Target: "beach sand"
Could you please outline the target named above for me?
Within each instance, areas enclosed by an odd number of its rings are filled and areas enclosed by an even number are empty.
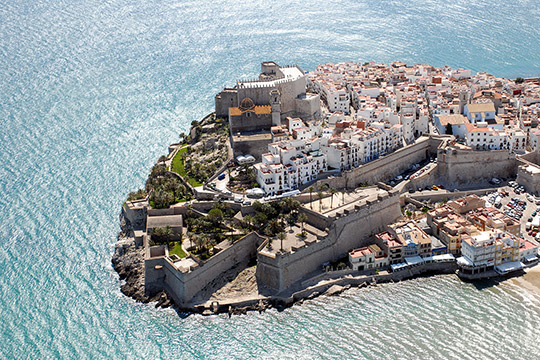
[[[519,277],[513,278],[516,283],[525,288],[538,294],[540,294],[540,265],[537,264],[536,266],[529,268],[525,269],[525,274]]]

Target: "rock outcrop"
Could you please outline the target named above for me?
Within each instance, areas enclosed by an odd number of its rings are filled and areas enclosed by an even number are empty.
[[[120,277],[124,282],[121,286],[121,292],[137,301],[145,303],[156,301],[156,307],[168,307],[175,304],[165,292],[160,292],[149,296],[145,294],[144,279],[144,247],[136,247],[134,239],[120,232],[115,248],[115,252],[112,259],[113,268],[116,270]]]

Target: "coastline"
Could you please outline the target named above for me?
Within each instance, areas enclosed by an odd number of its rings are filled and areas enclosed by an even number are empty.
[[[512,281],[519,286],[525,289],[538,295],[540,295],[540,265],[538,264],[532,267],[531,267],[524,270],[525,273],[522,276],[513,278]]]
[[[306,300],[314,299],[320,296],[335,296],[351,288],[375,287],[379,284],[398,282],[423,277],[445,274],[455,274],[456,268],[455,263],[439,263],[428,264],[414,268],[400,274],[386,272],[372,275],[354,274],[349,271],[340,271],[314,276],[305,280],[287,292],[268,296],[260,295],[252,295],[233,297],[225,299],[211,299],[203,303],[191,304],[180,306],[174,302],[173,298],[164,291],[149,295],[145,293],[144,282],[144,248],[136,246],[134,238],[120,231],[115,248],[115,252],[112,259],[113,268],[117,271],[123,283],[121,287],[122,293],[138,302],[147,303],[155,302],[154,306],[164,308],[170,307],[179,313],[188,315],[193,314],[200,314],[205,316],[218,314],[239,315],[245,314],[249,311],[256,311],[260,313],[272,308],[282,311],[296,304],[301,304]],[[215,293],[222,288],[214,288]]]

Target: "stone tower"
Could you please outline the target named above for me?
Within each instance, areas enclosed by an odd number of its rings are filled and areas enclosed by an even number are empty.
[[[469,95],[467,90],[461,89],[459,92],[459,110],[460,114],[463,114],[464,110],[464,106],[468,103],[469,99]]]
[[[270,100],[271,110],[272,124],[273,126],[277,126],[281,125],[281,103],[280,92],[276,89],[274,89],[270,91]]]

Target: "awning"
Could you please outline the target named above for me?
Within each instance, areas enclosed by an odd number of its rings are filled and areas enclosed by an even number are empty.
[[[408,257],[404,258],[405,261],[409,266],[414,265],[423,264],[424,262],[424,260],[419,256],[411,256],[413,257]]]
[[[433,260],[436,261],[454,261],[455,259],[455,257],[451,254],[440,254],[442,255],[437,255],[433,256]]]
[[[408,267],[409,266],[405,263],[399,263],[397,264],[392,264],[391,267],[392,272],[399,271],[404,269]]]
[[[507,274],[514,271],[519,270],[523,268],[523,264],[521,262],[517,261],[512,261],[514,262],[509,262],[498,265],[495,266],[495,271],[500,274]]]
[[[530,262],[538,260],[538,257],[534,254],[529,254],[524,257],[525,261]]]
[[[471,267],[474,265],[471,260],[463,256],[462,256],[458,258],[457,257],[457,261],[458,265],[462,266],[466,266]]]

